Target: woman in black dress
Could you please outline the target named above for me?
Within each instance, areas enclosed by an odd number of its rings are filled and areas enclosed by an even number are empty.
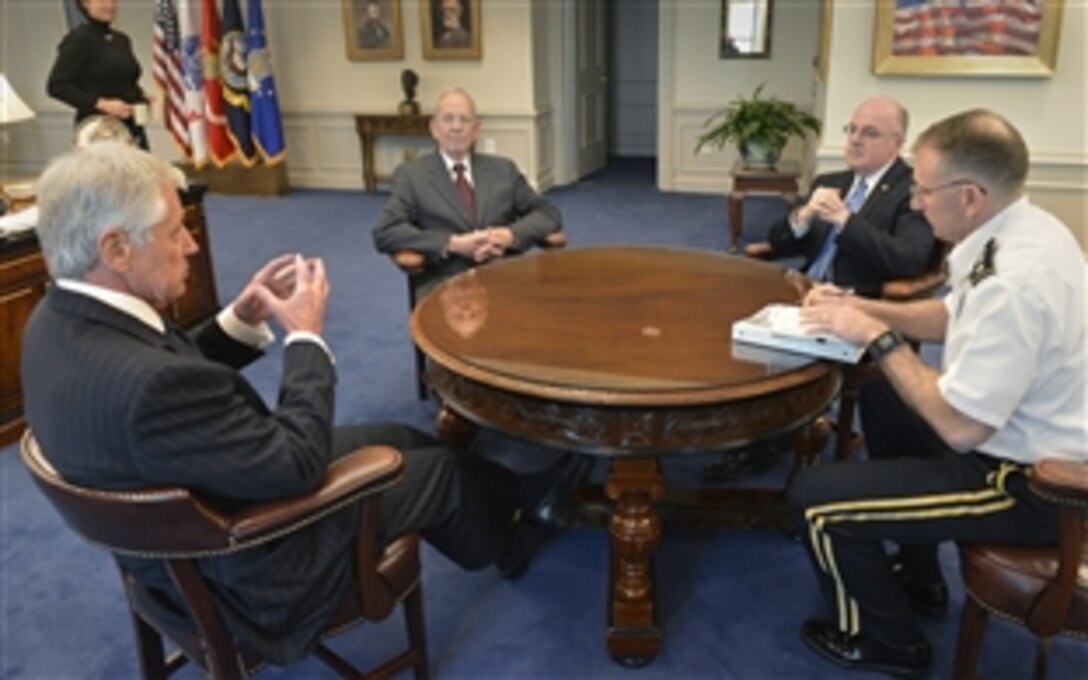
[[[142,111],[146,112],[149,99],[139,85],[141,69],[133,51],[129,37],[111,26],[117,12],[117,0],[79,0],[79,8],[86,18],[86,22],[72,29],[60,43],[56,59],[49,75],[47,89],[49,95],[76,108],[75,121],[76,125],[90,116],[108,114],[124,122],[137,144],[146,150],[148,146]]]

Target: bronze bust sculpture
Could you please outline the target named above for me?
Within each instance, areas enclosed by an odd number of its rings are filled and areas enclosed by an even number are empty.
[[[405,99],[399,104],[398,109],[400,115],[420,115],[420,110],[419,102],[415,101],[416,94],[416,90],[419,80],[418,75],[411,69],[404,69],[401,74],[401,82],[404,93]]]

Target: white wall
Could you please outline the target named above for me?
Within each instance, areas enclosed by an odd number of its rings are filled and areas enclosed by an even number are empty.
[[[828,132],[815,152],[818,170],[840,168],[844,140],[839,130],[858,101],[877,94],[893,96],[902,102],[912,114],[910,138],[932,123],[955,112],[976,107],[990,108],[1009,119],[1022,133],[1030,149],[1032,159],[1028,188],[1033,200],[1059,216],[1077,235],[1083,247],[1088,247],[1088,118],[1086,114],[1086,60],[1085,41],[1088,36],[1088,4],[1083,0],[1066,0],[1055,73],[1049,78],[879,77],[871,71],[875,3],[849,2],[834,3],[832,46],[825,108],[819,115],[826,121]]]
[[[766,83],[765,92],[793,101],[805,109],[813,110],[815,98],[815,71],[813,61],[818,49],[820,5],[816,0],[778,0],[774,9],[770,59],[720,59],[718,55],[720,36],[720,0],[661,0],[660,27],[661,62],[660,68],[658,185],[665,190],[720,192],[729,191],[729,171],[737,157],[736,151],[728,146],[719,152],[709,148],[697,156],[694,149],[705,122],[711,115],[725,106],[738,94],[749,94],[761,83]],[[783,152],[783,159],[804,161],[805,146],[792,141]]]
[[[786,149],[786,157],[814,162],[817,169],[838,167],[843,143],[839,129],[859,100],[878,93],[899,97],[912,110],[914,132],[944,115],[973,106],[989,106],[1009,117],[1023,132],[1034,154],[1029,187],[1034,199],[1063,218],[1086,244],[1088,164],[1085,87],[1088,1],[1065,0],[1056,74],[1045,79],[917,78],[875,76],[870,69],[876,3],[856,0],[832,3],[834,28],[826,88],[818,86],[812,64],[819,46],[820,4],[817,0],[776,0],[770,60],[720,60],[717,53],[720,0],[659,0],[658,123],[658,184],[663,190],[727,192],[734,151],[694,155],[695,141],[706,119],[735,96],[767,81],[768,91],[813,109],[831,132],[807,149],[795,143]],[[429,110],[438,91],[457,84],[474,93],[484,119],[481,140],[518,162],[531,181],[544,188],[572,178],[570,153],[559,140],[570,139],[571,112],[566,83],[573,40],[569,0],[483,0],[483,60],[431,62],[421,59],[419,0],[402,0],[406,57],[402,61],[354,63],[345,59],[340,0],[265,0],[265,12],[287,137],[291,183],[296,186],[359,188],[360,156],[351,113],[393,111],[402,97],[399,75],[404,67],[418,71],[421,81],[418,93],[425,110]],[[64,27],[59,3],[52,0],[0,0],[0,69],[39,117],[10,128],[6,144],[0,132],[0,181],[36,175],[48,158],[69,146],[71,135],[71,111],[45,96],[44,83]],[[118,26],[132,37],[145,72],[149,70],[153,0],[123,0]],[[400,159],[405,140],[378,148],[379,164],[386,170]],[[174,153],[160,126],[151,130],[152,147],[160,154]]]
[[[264,12],[288,148],[288,169],[293,186],[357,188],[361,185],[361,156],[351,114],[358,112],[394,112],[401,98],[400,71],[411,67],[421,76],[417,95],[426,113],[440,91],[458,84],[473,93],[483,120],[481,142],[514,159],[534,182],[545,171],[538,150],[541,124],[534,99],[533,42],[529,37],[531,1],[483,2],[481,61],[427,61],[422,58],[419,4],[416,0],[402,0],[405,59],[385,62],[348,62],[345,53],[340,0],[264,0]],[[0,69],[39,117],[11,131],[11,144],[0,144],[0,179],[36,174],[50,157],[66,149],[71,137],[71,109],[45,95],[44,87],[56,48],[65,30],[58,2],[51,0],[0,0]],[[141,84],[149,91],[155,89],[150,74],[153,0],[125,0],[115,25],[131,37],[145,73]],[[403,145],[394,139],[377,149],[378,164],[387,170],[400,159]],[[151,146],[156,153],[175,156],[174,149],[159,124],[151,127]]]

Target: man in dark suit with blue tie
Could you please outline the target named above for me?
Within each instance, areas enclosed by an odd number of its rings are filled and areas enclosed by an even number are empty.
[[[916,276],[925,271],[930,262],[935,242],[932,230],[923,215],[910,207],[911,168],[898,156],[907,136],[908,113],[899,103],[888,97],[868,99],[858,106],[845,129],[847,140],[844,156],[849,170],[819,175],[815,179],[807,202],[771,226],[768,239],[775,257],[805,256],[803,270],[815,281],[829,281],[868,297],[879,297],[882,285],[886,280]]]
[[[559,211],[531,187],[513,162],[502,157],[474,152],[473,148],[480,126],[474,102],[467,92],[458,88],[444,92],[438,98],[431,122],[431,132],[438,146],[437,152],[400,165],[395,174],[391,195],[373,231],[375,247],[384,254],[408,250],[422,253],[427,261],[425,271],[413,277],[417,300],[449,276],[508,254],[523,252],[562,227]]]
[[[117,142],[101,142],[67,154],[51,164],[39,181],[39,239],[54,283],[32,314],[25,329],[22,371],[26,417],[51,465],[67,480],[85,486],[123,489],[161,484],[187,486],[235,510],[254,502],[298,496],[318,487],[334,459],[364,445],[384,444],[399,448],[404,455],[404,475],[382,495],[381,516],[384,539],[416,531],[450,559],[469,569],[495,564],[508,574],[524,568],[529,555],[521,549],[519,511],[502,491],[516,481],[506,469],[480,460],[467,461],[423,433],[401,425],[333,426],[336,368],[321,331],[330,288],[322,261],[289,254],[270,261],[251,280],[236,300],[190,337],[168,324],[158,312],[185,293],[189,257],[198,248],[183,223],[177,189],[185,179],[165,161]],[[305,655],[353,583],[352,545],[359,527],[358,506],[352,504],[303,529],[244,552],[199,560],[231,633],[247,647],[271,660],[287,664]],[[257,358],[274,338],[266,322],[276,321],[287,332],[277,404],[271,409],[237,370]],[[123,557],[137,577],[169,602],[175,597],[172,582],[157,562]]]

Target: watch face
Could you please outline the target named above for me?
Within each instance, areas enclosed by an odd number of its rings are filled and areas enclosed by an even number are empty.
[[[135,146],[135,141],[127,127],[121,120],[109,115],[96,115],[84,119],[76,128],[74,138],[75,147],[82,148],[92,143],[105,140],[114,140]]]
[[[876,338],[872,343],[867,352],[872,360],[877,360],[904,343],[903,337],[893,331],[886,331]]]

